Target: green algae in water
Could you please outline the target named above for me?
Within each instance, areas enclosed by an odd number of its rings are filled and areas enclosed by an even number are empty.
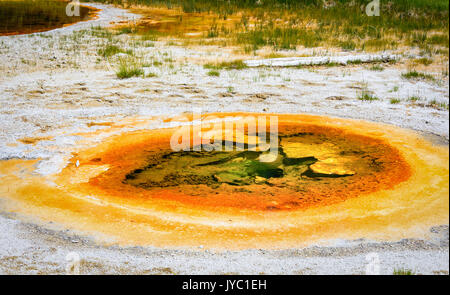
[[[139,169],[127,175],[126,182],[133,185],[145,187],[168,187],[183,184],[192,184],[190,185],[205,184],[211,186],[222,183],[227,183],[233,185],[247,185],[255,183],[257,177],[267,178],[276,177],[281,177],[284,175],[283,171],[279,166],[279,162],[267,163],[260,162],[258,158],[261,152],[244,151],[240,152],[202,151],[184,151],[182,152],[173,152],[165,155],[156,162],[148,166],[143,169]]]
[[[234,150],[229,152],[223,151],[191,151],[169,152],[160,156],[149,159],[149,166],[133,171],[127,175],[124,183],[143,188],[172,187],[180,185],[196,185],[203,184],[214,188],[224,184],[236,186],[243,186],[255,184],[270,184],[270,180],[284,178],[289,181],[294,182],[306,178],[310,179],[323,178],[338,178],[352,176],[354,173],[320,173],[310,166],[320,162],[316,157],[309,155],[297,157],[290,157],[283,151],[283,146],[279,146],[277,158],[270,162],[260,161],[260,157],[269,154],[266,152],[245,150],[241,151]],[[317,140],[313,134],[307,141],[313,144],[310,139]],[[288,138],[295,143],[296,139]]]

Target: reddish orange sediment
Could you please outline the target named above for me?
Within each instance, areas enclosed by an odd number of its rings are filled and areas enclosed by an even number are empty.
[[[289,186],[248,185],[244,191],[223,183],[218,189],[203,185],[186,185],[164,188],[144,189],[123,183],[127,174],[145,165],[151,157],[169,150],[169,141],[175,129],[144,130],[125,133],[111,137],[94,147],[75,151],[70,164],[59,173],[46,178],[31,174],[37,161],[12,160],[0,162],[1,185],[0,192],[8,210],[43,221],[51,221],[62,226],[90,234],[102,241],[109,239],[123,245],[151,245],[161,247],[189,247],[201,245],[214,249],[281,248],[298,247],[329,240],[366,238],[380,240],[395,240],[408,237],[426,237],[432,225],[448,224],[448,147],[436,146],[423,139],[413,132],[387,125],[317,116],[297,115],[278,115],[280,136],[301,132],[322,133],[331,139],[342,140],[352,146],[370,150],[374,157],[381,163],[379,171],[340,178],[310,184],[304,191],[295,191]],[[246,116],[245,112],[228,114],[212,114],[216,117]],[[90,136],[96,136],[109,130],[97,130]],[[143,119],[138,119],[134,125],[143,124]],[[134,124],[128,120],[125,125],[130,126]]]

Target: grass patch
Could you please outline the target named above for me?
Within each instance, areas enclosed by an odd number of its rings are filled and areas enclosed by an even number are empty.
[[[412,102],[416,102],[420,100],[421,100],[421,98],[417,96],[412,96],[408,98],[408,101]]]
[[[394,268],[393,275],[415,275],[415,273],[410,269],[406,269],[403,268],[399,269],[395,269]]]
[[[430,103],[426,106],[431,107],[440,110],[449,110],[449,103],[447,102],[440,102],[434,99],[435,100],[430,101]]]
[[[363,91],[358,97],[359,100],[364,101],[374,101],[379,100],[379,98],[370,93],[366,91]]]
[[[313,31],[309,29],[299,28],[290,26],[280,27],[274,25],[266,24],[266,21],[262,20],[253,29],[249,29],[239,33],[236,36],[236,44],[245,44],[247,47],[246,51],[252,50],[255,51],[260,48],[265,46],[269,46],[277,50],[289,50],[294,49],[299,45],[308,48],[316,47],[321,45],[321,43],[324,39],[323,33],[317,31]]]
[[[153,30],[150,30],[142,32],[140,37],[142,41],[157,41],[161,33],[158,32]]]
[[[125,79],[129,78],[134,77],[144,76],[144,71],[141,64],[136,61],[132,60],[121,60],[118,69],[116,73],[117,78],[121,79]]]
[[[213,64],[209,63],[204,65],[205,70],[206,69],[217,70],[241,70],[247,68],[247,65],[241,60],[236,60],[234,61],[228,62],[224,62]]]
[[[373,66],[369,68],[369,70],[374,71],[384,71],[384,67],[383,67],[380,65],[373,65]]]
[[[117,70],[116,74],[119,79],[126,79],[128,78],[142,76],[144,73],[145,72],[141,69],[143,68],[124,66],[120,66],[118,72]]]
[[[393,89],[388,92],[397,92],[399,90],[399,86],[395,86],[392,88]]]
[[[208,72],[207,75],[213,77],[218,77],[220,76],[220,72],[215,70],[212,70]]]
[[[347,64],[352,65],[359,65],[363,63],[363,61],[358,59],[354,60],[351,60],[347,62]]]
[[[341,49],[348,51],[352,51],[356,49],[356,43],[351,40],[345,40],[347,41],[343,41],[339,42],[339,47],[341,47]]]
[[[126,5],[140,5],[172,9],[167,15],[161,15],[170,19],[178,18],[171,24],[167,22],[160,26],[150,27],[162,34],[177,36],[188,27],[197,29],[201,26],[205,37],[216,44],[241,46],[247,54],[266,46],[271,47],[276,50],[294,49],[298,46],[313,47],[332,44],[345,50],[366,49],[382,50],[393,49],[401,45],[410,45],[422,48],[429,46],[448,47],[449,5],[448,0],[407,0],[381,1],[380,17],[367,17],[364,7],[371,1],[365,0],[344,0],[334,1],[310,0],[165,0],[97,0],[101,2],[109,2]],[[202,19],[199,25],[199,15]],[[170,26],[177,29],[170,30]]]
[[[433,63],[433,60],[428,58],[427,58],[423,57],[425,58],[414,59],[414,63],[419,64],[421,64],[427,66]]]
[[[104,38],[109,40],[112,41],[113,35],[113,33],[109,30],[100,26],[91,26],[90,34],[94,37],[99,38]]]
[[[362,45],[360,46],[362,50],[381,51],[385,50],[396,49],[398,44],[398,41],[388,37],[385,38],[375,39],[368,39],[364,41],[362,41]]]
[[[333,62],[329,62],[323,65],[326,67],[334,67],[343,66],[339,63]],[[299,68],[303,68],[307,66],[305,65],[301,65],[297,66]]]
[[[207,33],[206,38],[215,38],[219,36],[219,29],[217,24],[215,23],[213,23],[213,24],[210,28]]]
[[[443,46],[449,48],[449,36],[447,35],[440,34],[436,35],[433,35],[428,38],[427,41],[428,44],[437,45]]]
[[[115,45],[107,44],[105,47],[98,50],[98,54],[103,57],[106,58],[110,57],[119,53],[125,53],[131,55],[133,54],[132,50],[128,50],[126,51],[122,49]]]
[[[435,80],[433,76],[432,75],[419,72],[415,71],[417,70],[413,70],[402,74],[402,76],[403,78],[411,80],[411,79],[422,80],[426,80],[433,81]]]
[[[136,27],[132,26],[126,26],[119,28],[117,31],[117,35],[127,34],[131,34],[136,33]]]
[[[395,98],[391,98],[390,101],[391,104],[398,104],[402,101],[399,99]]]

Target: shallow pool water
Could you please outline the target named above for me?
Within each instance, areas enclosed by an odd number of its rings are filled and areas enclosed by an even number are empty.
[[[66,13],[66,7],[69,1],[45,0],[40,0],[34,1],[30,0],[14,1],[9,0],[3,1],[0,1],[0,35],[13,35],[24,34],[47,31],[67,25],[87,20],[93,17],[96,10],[85,6],[80,6],[80,12],[79,16],[68,16]]]
[[[369,177],[388,169],[391,163],[381,157],[387,150],[386,146],[374,143],[369,144],[346,137],[328,136],[322,133],[297,133],[279,137],[279,144],[277,152],[273,155],[268,151],[251,150],[247,147],[242,149],[237,149],[237,142],[230,143],[235,149],[226,152],[225,142],[213,151],[198,150],[175,152],[171,151],[154,154],[148,157],[146,166],[137,169],[126,175],[124,183],[146,189],[152,189],[165,187],[190,186],[204,185],[217,190],[238,190],[244,187],[250,193],[262,194],[261,188],[265,187],[269,190],[274,187],[291,189],[293,194],[288,207],[295,203],[301,203],[307,193],[313,188],[336,186],[347,184],[364,178],[370,187]],[[277,208],[272,205],[270,208]]]
[[[190,150],[174,151],[169,144],[171,131],[154,137],[149,135],[149,139],[138,144],[118,146],[110,152],[89,160],[92,165],[109,165],[108,170],[90,179],[90,185],[125,198],[154,198],[179,202],[191,206],[199,206],[211,209],[222,207],[264,211],[297,210],[337,203],[384,189],[388,189],[408,179],[410,168],[398,151],[383,141],[370,137],[344,132],[339,129],[293,122],[279,123],[279,129],[276,153],[272,150],[262,151],[238,141],[215,143],[218,147],[210,151],[194,146]],[[253,134],[245,134],[244,138],[257,136]],[[224,146],[230,146],[231,142],[232,149],[227,151]]]

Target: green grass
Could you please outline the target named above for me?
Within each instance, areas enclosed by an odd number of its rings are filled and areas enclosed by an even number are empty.
[[[448,35],[440,34],[436,34],[438,35],[433,35],[427,38],[427,40],[426,40],[428,44],[437,45],[443,46],[449,48],[449,37]]]
[[[389,92],[397,92],[399,90],[399,86],[394,86],[392,90]]]
[[[131,34],[136,32],[136,28],[131,26],[124,26],[126,27],[122,27],[118,29],[117,33],[118,35],[125,34]]]
[[[98,54],[106,58],[110,57],[119,53],[125,53],[131,55],[133,54],[132,50],[124,50],[115,45],[107,44],[105,47],[98,50]]]
[[[241,70],[247,68],[247,65],[241,60],[236,60],[234,61],[229,62],[213,63],[215,64],[208,63],[204,65],[205,70],[206,69],[217,70]]]
[[[358,97],[359,100],[364,101],[374,101],[379,100],[379,98],[370,93],[366,91],[363,91]]]
[[[117,70],[116,74],[119,79],[126,79],[128,78],[141,76],[145,73],[144,72],[141,68],[133,67],[120,66],[118,72]]]
[[[420,100],[421,100],[421,98],[417,96],[412,96],[408,98],[408,101],[412,102],[416,102]]]
[[[220,33],[219,30],[218,25],[215,23],[213,23],[207,33],[206,37],[209,38],[214,38],[218,37]]]
[[[103,38],[107,39],[111,42],[113,38],[113,33],[109,30],[100,26],[91,26],[90,34],[94,37],[99,38]]]
[[[374,71],[384,71],[384,67],[383,67],[379,65],[373,65],[373,66],[369,68],[369,70]]]
[[[394,268],[393,275],[415,275],[415,273],[410,269],[406,269],[403,268],[399,269],[395,269]]]
[[[424,106],[432,108],[439,110],[449,110],[449,103],[447,102],[439,101],[435,99],[432,100],[426,104],[421,104],[419,105]],[[412,96],[407,99],[410,102],[415,103],[422,100],[423,99],[417,96]]]
[[[208,72],[207,75],[213,77],[218,77],[220,76],[220,72],[219,72],[215,70],[212,70]]]
[[[349,62],[346,64],[353,65],[358,65],[363,63],[363,61],[358,59],[354,60],[347,61]]]
[[[413,70],[402,74],[402,76],[403,78],[411,80],[411,79],[420,80],[426,80],[433,81],[435,80],[433,76],[432,75],[419,72],[415,71],[417,70]]]
[[[401,40],[396,40],[392,39],[389,35],[384,37],[380,37],[379,39],[370,38],[360,42],[360,46],[358,47],[362,50],[371,50],[375,51],[386,50],[396,49],[397,48],[400,41]]]
[[[418,64],[421,64],[426,66],[432,64],[433,62],[433,60],[425,57],[423,58],[415,59],[414,62]]]
[[[324,39],[323,34],[307,29],[299,28],[288,26],[275,26],[266,25],[264,20],[261,20],[254,29],[248,29],[236,35],[236,44],[245,44],[250,45],[252,50],[256,50],[264,46],[270,46],[276,49],[295,49],[298,45],[310,48],[319,46]]]
[[[352,51],[356,49],[357,45],[354,41],[350,40],[345,40],[347,41],[343,41],[339,42],[339,48],[340,46],[343,50]]]
[[[390,101],[391,104],[398,104],[402,101],[399,99],[395,98],[391,98]]]
[[[159,76],[155,73],[149,72],[151,73],[146,74],[145,77],[148,78],[158,77]]]
[[[158,39],[161,35],[162,34],[158,32],[153,30],[149,30],[141,33],[141,37],[140,35],[142,41],[157,41]]]
[[[395,49],[398,45],[408,44],[429,50],[430,46],[443,46],[448,48],[449,10],[449,2],[445,0],[403,0],[381,1],[381,15],[377,17],[368,17],[365,12],[364,7],[371,1],[367,0],[343,0],[333,1],[334,6],[325,8],[323,0],[229,0],[225,1],[211,0],[128,0],[126,5],[137,4],[158,7],[175,8],[180,7],[185,13],[199,13],[216,14],[216,20],[224,20],[232,16],[240,18],[233,28],[227,28],[215,21],[209,24],[209,29],[205,31],[205,37],[210,38],[229,45],[239,45],[247,53],[251,53],[266,45],[277,50],[285,50],[294,49],[298,46],[313,47],[332,44],[345,50],[368,49],[378,50]],[[113,3],[124,4],[123,0],[112,0]],[[96,0],[102,2],[111,2],[111,0]],[[220,38],[229,40],[224,41]]]
[[[121,60],[118,69],[116,73],[117,78],[121,79],[125,79],[133,77],[139,77],[139,76],[143,77],[144,75],[144,71],[141,64],[138,62],[134,60],[124,59],[125,60]]]
[[[418,46],[420,48],[425,48],[430,45],[437,45],[449,48],[449,36],[441,33],[437,34],[430,35],[429,33],[425,31],[426,32],[415,32],[409,35],[409,43],[412,45]]]
[[[229,15],[243,9],[256,9],[267,10],[286,9],[297,10],[312,7],[319,8],[323,6],[323,0],[266,0],[262,1],[254,0],[229,0],[225,1],[209,0],[119,0],[94,0],[97,2],[106,2],[118,4],[139,4],[168,7],[166,8],[181,7],[186,12],[213,12],[218,13],[222,16]],[[389,7],[393,10],[400,12],[407,12],[411,10],[415,12],[422,10],[427,10],[436,13],[447,10],[449,6],[448,1],[442,0],[394,0],[388,5],[382,6],[382,11],[386,10],[387,13],[392,13],[385,8]],[[369,1],[361,0],[340,0],[335,2],[338,10],[342,6],[357,6],[366,5]],[[333,7],[328,8],[332,11]]]
[[[329,62],[323,65],[326,67],[334,67],[343,66],[339,63],[333,62]],[[306,66],[304,65],[299,65],[298,68],[303,68]]]
[[[441,110],[449,110],[449,103],[447,102],[440,102],[434,99],[426,106]]]

